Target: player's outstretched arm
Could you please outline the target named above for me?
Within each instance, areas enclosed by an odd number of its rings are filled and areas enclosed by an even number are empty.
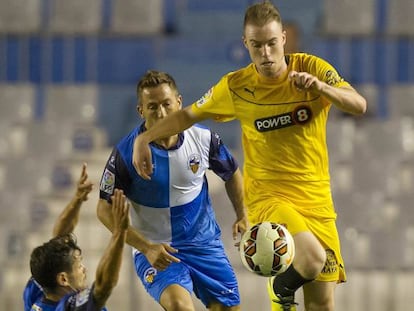
[[[127,232],[129,225],[129,205],[126,201],[126,198],[122,190],[115,189],[114,195],[112,197],[112,212],[113,230],[111,239],[97,267],[96,276],[93,295],[99,310],[104,306],[112,291],[118,282],[123,253],[123,248],[126,240]]]
[[[134,142],[133,155],[133,164],[138,174],[145,179],[149,180],[153,170],[152,166],[151,153],[149,146],[149,143],[155,140],[175,135],[188,128],[195,123],[201,121],[202,119],[194,114],[190,106],[171,114],[159,121],[147,131],[137,136]]]
[[[240,169],[237,169],[231,178],[225,182],[226,191],[229,198],[234,208],[236,215],[236,220],[233,225],[233,239],[236,240],[239,232],[241,235],[248,229],[249,225],[247,218],[247,214],[243,199],[243,178]]]
[[[80,177],[77,183],[76,193],[68,204],[58,217],[54,225],[53,232],[53,236],[58,236],[67,234],[73,232],[78,222],[79,218],[79,214],[82,203],[88,199],[88,194],[93,190],[93,185],[88,179],[87,169],[87,164],[83,163]]]
[[[145,255],[151,265],[158,270],[163,271],[170,264],[173,262],[180,262],[180,260],[172,255],[178,251],[167,244],[153,243],[147,239],[139,232],[133,227],[130,224],[127,231],[127,243],[141,252]],[[101,198],[98,203],[97,211],[98,217],[103,224],[113,233],[114,227],[113,222],[111,218],[111,213],[112,205],[105,200]]]

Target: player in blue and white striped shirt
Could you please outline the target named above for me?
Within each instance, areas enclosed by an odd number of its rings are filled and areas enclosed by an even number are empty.
[[[126,199],[121,190],[115,190],[112,199],[114,203],[113,212],[110,216],[114,224],[113,234],[101,258],[96,271],[96,278],[91,287],[87,285],[86,269],[83,263],[82,252],[76,241],[73,232],[78,222],[81,205],[87,198],[92,189],[92,184],[88,179],[88,175],[86,171],[86,164],[84,164],[74,197],[63,210],[55,222],[53,232],[53,238],[34,249],[30,257],[30,268],[32,275],[25,287],[23,294],[24,311],[106,311],[105,304],[118,280],[122,261],[122,254],[129,224],[129,205],[125,204]]]
[[[185,310],[195,310],[191,297],[192,291],[210,310],[240,310],[240,301],[237,281],[221,240],[221,232],[215,217],[208,190],[206,172],[209,168],[223,180],[229,197],[236,213],[236,219],[233,226],[233,234],[236,239],[238,232],[243,233],[248,225],[242,197],[242,176],[237,163],[218,135],[201,126],[194,126],[179,134],[158,140],[151,144],[154,167],[154,171],[151,180],[145,180],[137,174],[132,164],[133,144],[136,136],[160,122],[164,117],[181,109],[182,99],[173,78],[165,72],[150,71],[138,82],[137,91],[139,102],[137,109],[144,122],[134,129],[115,146],[104,170],[100,185],[100,201],[98,205],[98,216],[111,231],[113,226],[109,218],[111,206],[110,198],[115,188],[123,190],[131,203],[131,224],[126,241],[132,246],[136,271],[147,291],[165,310],[175,310],[176,305],[185,306]]]

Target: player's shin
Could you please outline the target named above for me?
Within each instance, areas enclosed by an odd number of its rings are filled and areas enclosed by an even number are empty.
[[[283,273],[269,279],[268,286],[269,297],[270,297],[272,307],[272,311],[296,311],[296,304],[294,300],[296,290],[306,283],[313,280],[306,279],[301,276],[291,264],[288,269]]]
[[[281,274],[276,277],[273,283],[273,289],[275,294],[278,294],[283,297],[293,295],[296,290],[306,283],[310,282],[313,280],[306,279],[301,276],[296,270],[293,265],[289,265],[291,266],[285,272]]]

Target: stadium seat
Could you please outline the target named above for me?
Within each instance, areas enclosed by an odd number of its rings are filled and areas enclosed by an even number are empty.
[[[378,117],[379,115],[379,92],[378,85],[373,83],[364,83],[366,84],[362,84],[356,85],[354,86],[359,93],[363,96],[364,96],[368,104],[368,109],[366,114],[365,117],[368,116],[374,118]]]
[[[84,84],[70,85],[66,84],[64,85],[49,85],[46,87],[45,104],[45,120],[56,122],[59,124],[71,123],[69,124],[93,124],[97,121],[98,109],[98,89],[96,85],[92,84]]]
[[[324,35],[342,36],[369,35],[375,32],[375,24],[376,14],[375,7],[376,1],[372,0],[348,1],[336,1],[324,0],[323,7],[323,20],[322,31]]]
[[[11,311],[24,310],[22,296],[22,290],[25,286],[30,276],[30,270],[28,264],[29,253],[25,253],[19,257],[12,259],[10,259],[2,264],[3,268],[2,279],[2,286],[0,294],[2,306],[2,310],[7,310]]]
[[[343,117],[335,118],[331,115],[327,125],[327,143],[329,151],[330,159],[331,163],[348,163],[353,160],[354,153],[356,132],[357,132],[356,123],[355,119],[351,118],[345,118]]]
[[[177,25],[177,32],[181,35],[188,38],[201,38],[205,39],[224,38],[232,38],[241,40],[243,23],[243,15],[236,11],[222,11],[218,10],[216,11],[196,11],[192,12],[188,11],[182,11],[178,12]]]
[[[36,90],[34,85],[27,83],[20,83],[12,84],[0,83],[0,122],[4,124],[5,123],[11,124],[16,123],[26,123],[31,121],[34,119],[35,111],[35,102]]]
[[[414,118],[414,84],[394,84],[389,87],[388,96],[387,102],[388,102],[391,118],[397,119],[401,117],[409,117]]]
[[[120,35],[142,35],[159,34],[164,31],[163,8],[163,1],[161,0],[142,1],[130,0],[117,0],[113,2],[113,12],[110,23],[110,32]]]
[[[393,198],[399,195],[399,166],[403,158],[400,126],[397,122],[387,121],[371,120],[367,119],[360,123],[357,129],[353,166],[353,184],[355,189],[361,191],[365,191],[367,195],[376,194],[380,193],[387,198]]]
[[[378,159],[380,160],[385,159],[393,158],[395,161],[400,160],[402,153],[402,139],[401,126],[399,122],[395,122],[392,120],[373,120],[367,119],[359,123],[356,129],[356,148],[355,150],[363,160]]]
[[[401,141],[402,149],[402,160],[408,164],[410,164],[414,169],[414,117],[402,117],[395,122],[399,122],[400,128]]]
[[[242,14],[244,10],[248,5],[250,1],[246,0],[228,0],[224,1],[220,0],[212,0],[208,1],[200,0],[194,0],[185,2],[185,6],[187,10],[192,11],[203,11],[207,12],[216,11],[238,11],[239,14]]]
[[[42,21],[41,20],[41,0],[32,0],[28,1],[24,0],[15,0],[11,1],[7,0],[0,0],[0,33],[15,34],[25,34],[34,33],[40,30]]]
[[[44,194],[48,193],[52,190],[51,181],[50,179],[53,165],[47,160],[40,161],[39,159],[31,158],[18,157],[10,159],[3,160],[6,164],[5,181],[6,179],[5,189],[8,191],[12,191],[15,195],[18,193],[27,193],[27,195],[35,193]],[[22,194],[18,195],[22,197]]]
[[[101,28],[102,20],[101,11],[102,13],[101,0],[90,0],[86,1],[82,0],[73,0],[69,1],[63,0],[55,0],[50,3],[50,18],[48,30],[53,33],[58,34],[91,34],[98,33]]]
[[[405,0],[394,0],[387,2],[386,30],[387,35],[400,36],[414,36],[414,28],[412,22],[414,18],[414,2]]]

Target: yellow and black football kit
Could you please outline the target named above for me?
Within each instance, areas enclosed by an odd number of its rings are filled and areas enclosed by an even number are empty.
[[[349,86],[329,63],[318,57],[303,53],[285,55],[288,66],[287,70],[280,77],[272,79],[259,75],[253,63],[236,71],[227,74],[191,107],[194,114],[208,117],[220,122],[239,119],[242,129],[242,140],[244,155],[244,177],[245,203],[248,209],[248,217],[251,224],[266,221],[272,221],[286,225],[292,235],[302,231],[311,231],[319,240],[327,251],[327,263],[324,270],[317,279],[327,281],[346,281],[338,235],[335,223],[336,215],[331,196],[328,153],[326,143],[326,124],[331,103],[321,95],[311,92],[299,91],[288,78],[289,71],[307,72],[330,85],[336,87]]]

